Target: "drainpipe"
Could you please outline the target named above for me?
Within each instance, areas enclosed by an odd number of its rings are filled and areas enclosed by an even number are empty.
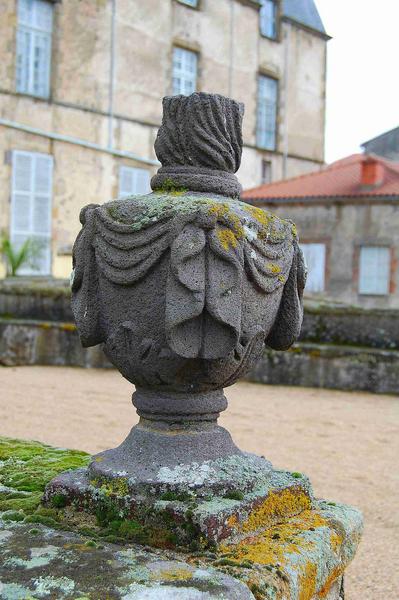
[[[230,53],[229,60],[229,69],[228,92],[228,96],[231,98],[233,95],[233,77],[234,55],[234,13],[235,3],[234,5],[235,0],[230,0],[230,40],[229,55]]]
[[[114,107],[115,63],[115,32],[116,10],[116,0],[111,0],[111,26],[110,49],[110,69],[109,92],[109,97],[108,110],[109,114],[108,129],[108,148],[111,150],[113,147],[113,127],[114,117],[113,115]]]
[[[285,42],[284,49],[284,118],[283,130],[284,132],[283,141],[283,179],[287,179],[288,167],[288,153],[289,149],[288,134],[289,125],[288,112],[288,95],[290,56],[291,25],[288,21],[285,25],[284,38]]]

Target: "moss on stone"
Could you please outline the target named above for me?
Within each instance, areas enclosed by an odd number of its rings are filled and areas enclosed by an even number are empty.
[[[40,505],[42,495],[46,484],[59,473],[71,469],[75,469],[87,465],[90,458],[88,454],[78,451],[53,448],[37,442],[18,440],[0,437],[0,484],[5,487],[0,493],[0,511],[12,510],[21,511],[26,515],[32,515]]]

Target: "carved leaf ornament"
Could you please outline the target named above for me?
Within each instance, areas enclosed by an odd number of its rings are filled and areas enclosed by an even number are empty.
[[[102,206],[90,205],[82,210],[81,217],[83,227],[75,243],[74,252],[75,271],[72,289],[75,294],[83,285],[93,267],[108,280],[118,286],[132,286],[150,271],[169,252],[169,268],[166,288],[165,315],[166,338],[170,347],[176,354],[188,358],[200,357],[210,359],[226,356],[240,340],[244,277],[265,294],[271,294],[286,284],[294,258],[298,252],[295,229],[291,222],[282,220],[271,214],[239,202],[223,202],[186,195],[153,194],[148,196],[108,203]]]

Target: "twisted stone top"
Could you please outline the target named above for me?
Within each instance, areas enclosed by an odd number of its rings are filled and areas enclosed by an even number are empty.
[[[242,150],[242,120],[244,112],[244,105],[229,98],[217,94],[195,93],[189,96],[168,96],[163,99],[163,119],[155,143],[155,152],[162,165],[157,174],[152,179],[151,184],[152,190],[167,189],[186,189],[191,191],[215,193],[238,198],[242,188],[234,174],[240,166]]]

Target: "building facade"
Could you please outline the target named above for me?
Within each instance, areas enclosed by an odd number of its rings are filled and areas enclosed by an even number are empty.
[[[244,188],[319,168],[324,159],[325,68],[327,36],[312,0],[85,0],[2,0],[0,8],[0,154],[0,229],[18,247],[28,238],[38,239],[43,250],[33,267],[22,269],[20,273],[66,277],[70,270],[72,242],[79,229],[78,214],[81,207],[90,202],[101,203],[119,195],[149,191],[149,181],[157,166],[153,145],[162,114],[161,97],[171,94],[188,94],[195,90],[227,95],[245,103],[243,162],[239,175]]]
[[[342,302],[366,307],[383,308],[399,308],[399,164],[371,155],[357,154],[337,162],[317,172],[248,190],[243,194],[246,201],[292,220],[297,226],[300,242],[308,268],[308,279],[304,294],[315,297],[326,297]]]

